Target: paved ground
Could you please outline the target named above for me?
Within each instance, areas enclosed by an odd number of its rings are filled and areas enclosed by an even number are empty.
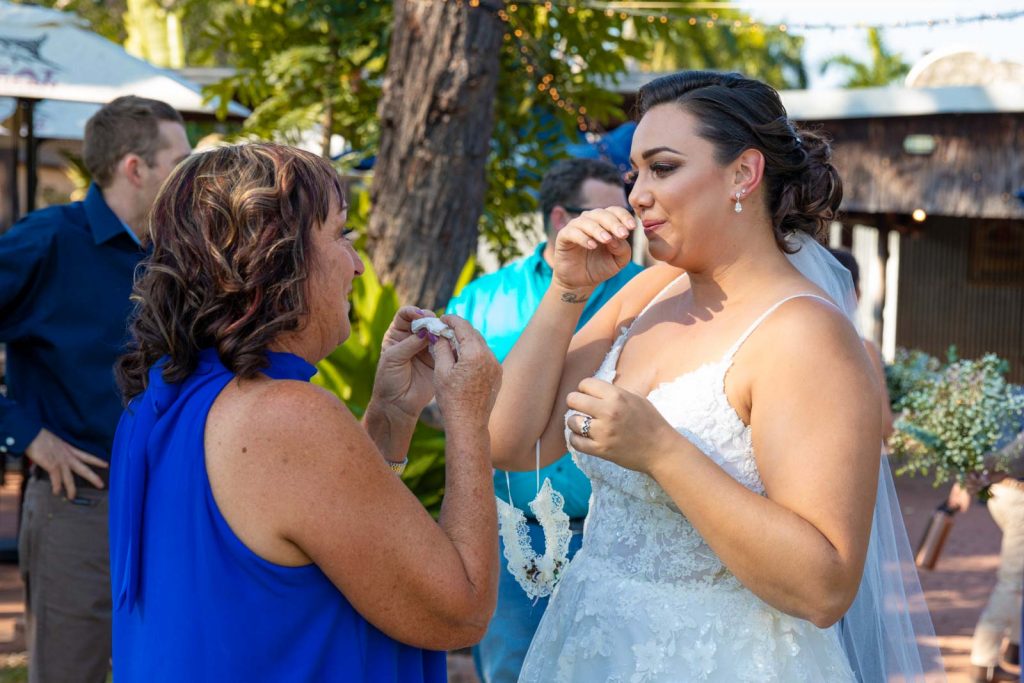
[[[975,504],[968,512],[959,514],[936,570],[920,574],[949,677],[949,683],[968,683],[967,669],[971,635],[976,621],[993,585],[999,550],[999,531],[983,506]],[[16,565],[0,562],[0,680],[4,680],[3,670],[24,664],[22,588]],[[897,486],[911,542],[915,546],[934,507],[944,498],[945,492],[933,489],[928,482],[920,480],[898,480]],[[20,481],[11,475],[0,492],[0,553],[3,548],[3,539],[13,539],[16,526],[14,503]],[[450,682],[455,683],[477,683],[469,657],[464,652],[450,656]]]
[[[921,571],[920,576],[942,652],[950,683],[967,683],[971,638],[975,624],[995,582],[1001,533],[983,505],[975,503],[967,512],[958,514],[952,531],[935,571]],[[943,500],[946,490],[934,490],[926,480],[897,480],[897,487],[911,542],[915,547],[935,507]]]

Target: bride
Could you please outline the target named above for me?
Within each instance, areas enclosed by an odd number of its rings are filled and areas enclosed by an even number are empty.
[[[588,211],[558,232],[552,286],[504,366],[504,380],[490,424],[494,465],[508,471],[544,467],[569,448],[594,485],[583,548],[564,572],[526,658],[520,681],[641,683],[695,681],[871,681],[895,674],[917,681],[937,663],[919,655],[906,601],[885,601],[886,558],[874,549],[893,520],[880,518],[875,492],[888,497],[887,481],[879,485],[881,429],[877,383],[845,305],[853,286],[840,280],[815,239],[834,217],[843,191],[826,142],[815,133],[796,130],[771,86],[733,74],[686,72],[657,79],[639,92],[640,121],[631,145],[635,180],[629,199],[637,218],[618,208]],[[658,263],[633,280],[574,337],[573,331],[589,293],[630,261],[629,233],[641,223]],[[856,598],[861,607],[839,626]],[[895,544],[907,545],[901,526]]]

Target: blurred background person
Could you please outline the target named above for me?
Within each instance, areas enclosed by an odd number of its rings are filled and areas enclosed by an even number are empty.
[[[628,207],[622,175],[613,165],[603,160],[583,158],[558,161],[543,177],[540,190],[540,202],[547,239],[536,247],[532,254],[470,283],[448,305],[447,312],[463,317],[479,330],[499,361],[503,361],[538,307],[551,282],[555,237],[559,230],[584,211],[611,206]],[[517,679],[528,648],[548,602],[548,598],[531,599],[504,568],[503,558],[497,608],[484,639],[472,650],[477,673],[484,683],[514,683]],[[540,481],[550,477],[553,488],[563,495],[573,534],[569,549],[569,559],[579,550],[591,489],[590,482],[574,463],[570,455],[566,455],[540,471]],[[509,472],[495,470],[493,479],[496,495],[522,510],[526,516],[530,538],[535,550],[543,552],[543,532],[529,507],[537,492],[537,474],[533,472]],[[598,285],[585,306],[577,327],[581,328],[622,286],[643,269],[632,262],[610,279]]]
[[[1022,610],[1022,592],[1024,581],[1024,430],[991,457],[986,474],[968,478],[964,496],[967,500],[985,486],[990,486],[991,497],[987,501],[987,507],[993,519],[1002,531],[1002,537],[996,583],[974,630],[971,652],[972,681],[978,682],[1019,680],[1017,676],[1000,665],[1000,652],[1008,664],[1019,666]],[[1004,638],[1007,645],[1003,651]]]
[[[30,681],[105,682],[109,666],[111,613],[108,547],[107,467],[121,406],[112,368],[123,348],[134,271],[146,252],[148,214],[160,187],[177,163],[189,155],[190,148],[181,116],[163,101],[123,96],[102,107],[85,125],[84,162],[93,180],[84,201],[49,207],[27,215],[0,238],[0,342],[7,343],[7,397],[0,396],[0,454],[23,451],[33,462],[25,493],[19,539],[19,559],[26,592],[26,618]]]

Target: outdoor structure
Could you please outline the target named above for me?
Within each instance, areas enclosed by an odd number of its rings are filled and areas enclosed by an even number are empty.
[[[90,31],[85,23],[74,14],[0,0],[0,123],[0,136],[6,142],[0,152],[0,231],[36,205],[40,157],[39,140],[75,141],[81,139],[85,122],[99,106],[124,94],[159,99],[171,105],[189,119],[212,119],[219,103],[206,101],[199,86],[169,71],[157,68],[126,53],[123,48]],[[42,152],[42,161],[62,167],[60,151],[74,151],[78,145],[61,142]],[[240,120],[248,115],[248,110],[235,103],[228,103],[226,109],[229,116]]]
[[[1024,381],[1024,155],[1024,84],[931,88],[879,88],[826,92],[788,92],[783,95],[791,115],[804,124],[823,127],[834,140],[835,161],[844,179],[843,228],[838,241],[852,247],[864,270],[862,313],[865,334],[878,340],[889,358],[896,347],[917,348],[942,357],[951,343],[967,358],[993,351],[1011,362],[1011,379]]]

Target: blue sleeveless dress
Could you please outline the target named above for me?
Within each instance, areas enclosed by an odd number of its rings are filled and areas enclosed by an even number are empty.
[[[392,640],[364,619],[315,564],[286,568],[258,557],[233,533],[214,500],[205,465],[204,435],[207,415],[216,397],[234,375],[222,364],[214,350],[204,350],[196,371],[181,383],[169,385],[161,378],[159,362],[150,370],[148,389],[132,401],[118,425],[111,461],[110,500],[110,542],[113,601],[113,670],[119,683],[267,681],[441,683],[447,680],[445,653],[421,650]],[[263,372],[271,378],[308,381],[316,369],[292,354],[268,353],[270,367]]]

